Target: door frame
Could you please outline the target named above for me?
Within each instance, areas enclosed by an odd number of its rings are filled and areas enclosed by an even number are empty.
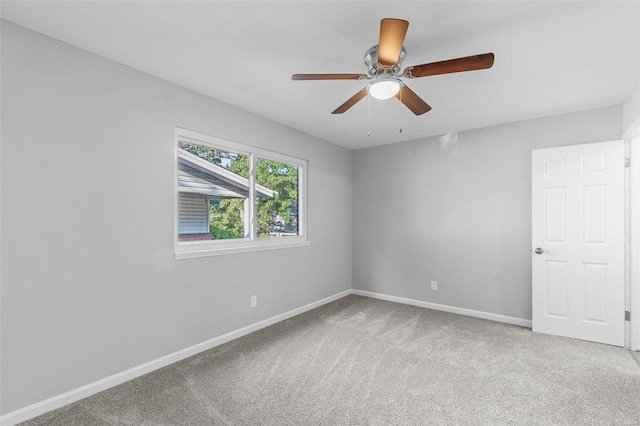
[[[627,219],[625,225],[626,255],[625,270],[625,309],[631,313],[630,321],[625,322],[625,347],[634,351],[640,351],[640,219],[640,117],[624,132],[623,137],[625,148],[625,157],[630,159],[629,166],[625,171],[625,184],[628,189],[626,193],[626,215]]]

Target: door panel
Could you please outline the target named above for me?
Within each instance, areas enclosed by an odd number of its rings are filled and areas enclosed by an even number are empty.
[[[589,185],[583,187],[583,244],[601,244],[606,245],[607,221],[606,215],[607,197],[607,185]]]
[[[546,242],[559,243],[567,243],[567,187],[553,187],[551,188],[545,188],[545,203],[546,209],[545,213],[546,217]]]
[[[588,321],[606,324],[606,308],[605,299],[606,301],[607,268],[607,264],[583,263],[583,278],[582,287],[584,300],[583,301],[583,320]]]
[[[561,318],[567,318],[567,303],[566,262],[552,261],[546,261],[546,268],[545,286],[546,294],[546,315]]]
[[[542,248],[541,254],[533,253],[533,331],[577,338],[620,346],[624,346],[624,148],[622,140],[538,150],[532,151],[532,190],[533,248]]]

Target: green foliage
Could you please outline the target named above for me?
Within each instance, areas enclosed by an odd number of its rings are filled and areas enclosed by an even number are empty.
[[[243,209],[244,203],[242,199],[223,199],[210,202],[210,229],[213,239],[223,239],[244,238]]]
[[[257,204],[257,225],[258,235],[267,235],[271,232],[298,232],[298,168],[288,164],[258,158],[256,162],[256,182],[276,192],[273,197],[259,197]]]
[[[257,231],[259,237],[268,237],[271,232],[280,233],[298,233],[298,168],[289,164],[258,158],[256,162],[256,183],[274,191],[274,197],[257,197]],[[221,239],[244,238],[248,230],[244,230],[244,198],[232,199],[212,200],[210,204],[210,229],[213,239]],[[213,163],[221,166],[245,178],[249,178],[249,161],[248,157],[198,145],[181,144],[180,147]],[[223,162],[222,158],[229,160]]]
[[[229,170],[245,178],[249,178],[249,161],[248,157],[244,156],[240,156],[240,157],[230,163],[228,167]]]
[[[179,143],[179,147],[210,162],[217,165],[221,165],[222,161],[221,158],[220,151],[209,147],[199,145],[183,143]]]

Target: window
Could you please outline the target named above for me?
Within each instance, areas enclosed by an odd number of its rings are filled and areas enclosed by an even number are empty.
[[[288,156],[182,129],[176,128],[176,206],[175,255],[176,259],[308,245],[306,234],[306,186],[306,161]]]

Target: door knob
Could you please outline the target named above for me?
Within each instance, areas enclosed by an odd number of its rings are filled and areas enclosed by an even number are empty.
[[[537,254],[541,254],[545,251],[541,248],[539,247],[535,249],[535,253]]]

